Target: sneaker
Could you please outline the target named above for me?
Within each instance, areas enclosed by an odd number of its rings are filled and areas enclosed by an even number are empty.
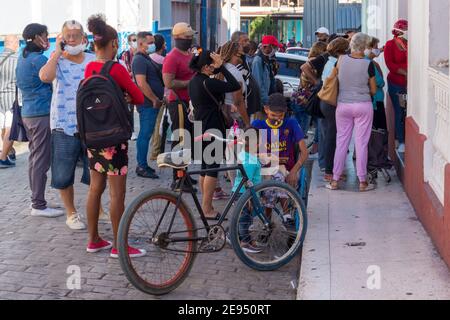
[[[139,177],[153,179],[159,179],[159,176],[155,173],[149,170],[150,169],[146,169],[139,167],[136,169],[136,173]]]
[[[86,229],[86,225],[82,222],[79,215],[78,214],[74,214],[71,216],[67,218],[66,225],[72,230],[84,230]]]
[[[398,150],[397,148],[398,153],[405,153],[405,145],[406,144],[403,143],[399,144]]]
[[[31,212],[31,216],[37,217],[56,218],[65,215],[65,214],[63,211],[50,208],[48,208],[41,210],[35,209],[33,208]]]
[[[128,251],[130,259],[131,258],[138,258],[143,257],[146,255],[146,251],[141,249],[137,249],[129,246]],[[110,255],[111,258],[117,259],[119,258],[119,254],[117,249],[113,248]]]
[[[131,139],[131,141],[137,141],[138,137],[138,134],[134,133],[133,132]]]
[[[87,248],[87,252],[90,253],[96,253],[104,250],[108,250],[111,249],[113,244],[111,242],[100,239],[100,241],[96,243],[90,243]]]
[[[0,161],[0,169],[12,168],[16,166],[16,164],[8,158],[5,161],[1,160]]]
[[[263,251],[262,249],[255,246],[250,243],[243,243],[241,246],[244,252],[252,254],[257,254],[262,252]]]
[[[230,195],[223,191],[223,189],[220,189],[220,191],[215,191],[213,196],[213,200],[226,200],[230,198]]]

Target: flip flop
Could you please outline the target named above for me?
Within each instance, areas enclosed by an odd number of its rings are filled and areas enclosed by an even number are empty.
[[[214,217],[206,217],[206,220],[211,221],[220,221],[221,217],[222,219],[222,214],[220,213],[216,213],[218,214]],[[227,221],[228,220],[226,217],[224,221]]]

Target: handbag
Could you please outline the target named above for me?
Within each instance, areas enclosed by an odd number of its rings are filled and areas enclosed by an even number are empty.
[[[208,89],[206,85],[206,79],[203,83],[203,86],[205,90],[218,107],[219,111],[219,116],[221,116],[226,132],[226,128],[231,128],[234,124],[234,120],[231,113],[231,110],[227,105],[219,103],[219,101],[212,94]]]
[[[18,88],[16,87],[15,99],[12,110],[13,112],[13,120],[11,128],[9,140],[11,141],[22,142],[27,142],[30,140],[28,140],[26,131],[21,114],[21,108],[19,104],[18,93]]]
[[[321,84],[313,88],[311,96],[306,105],[305,108],[306,113],[313,117],[324,119],[325,118],[321,110],[320,103],[321,105],[321,100],[319,99],[318,94],[320,91],[322,87],[322,85]]]
[[[338,76],[339,72],[337,67],[334,67],[329,77],[325,80],[322,88],[318,94],[319,99],[324,102],[332,106],[337,106],[337,103],[339,91],[339,78]]]

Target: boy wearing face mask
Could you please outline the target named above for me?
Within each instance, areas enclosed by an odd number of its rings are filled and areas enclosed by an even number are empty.
[[[137,37],[138,39],[138,50],[132,65],[133,75],[138,86],[145,96],[145,103],[137,107],[140,119],[140,130],[137,142],[137,159],[138,165],[136,171],[137,175],[144,178],[156,179],[160,178],[156,174],[155,170],[149,166],[148,161],[149,144],[154,131],[157,118],[164,96],[164,86],[160,76],[158,66],[151,60],[150,55],[156,52],[155,38],[151,33],[145,32],[140,32]]]
[[[59,190],[67,213],[67,226],[73,230],[82,230],[87,227],[81,220],[74,203],[74,189],[75,173],[78,160],[83,159],[83,174],[81,182],[89,186],[90,181],[88,164],[86,156],[86,151],[77,135],[76,98],[79,83],[84,79],[84,75],[87,64],[95,60],[95,55],[85,52],[88,42],[81,24],[72,20],[64,23],[61,34],[56,39],[56,49],[47,63],[39,72],[39,76],[42,82],[50,84],[54,82],[55,90],[52,97],[50,119],[52,149],[51,154],[52,188]]]

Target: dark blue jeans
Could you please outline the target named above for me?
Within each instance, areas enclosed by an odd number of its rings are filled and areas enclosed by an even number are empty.
[[[145,169],[149,168],[148,161],[148,157],[150,141],[154,132],[158,114],[160,110],[153,108],[146,107],[142,107],[138,109],[140,121],[140,128],[139,135],[137,141],[137,162],[139,167]]]
[[[407,93],[407,88],[393,84],[390,82],[388,82],[388,90],[393,106],[395,113],[395,118],[396,138],[401,144],[405,142],[405,109],[400,106],[400,100],[398,94],[402,94]]]

